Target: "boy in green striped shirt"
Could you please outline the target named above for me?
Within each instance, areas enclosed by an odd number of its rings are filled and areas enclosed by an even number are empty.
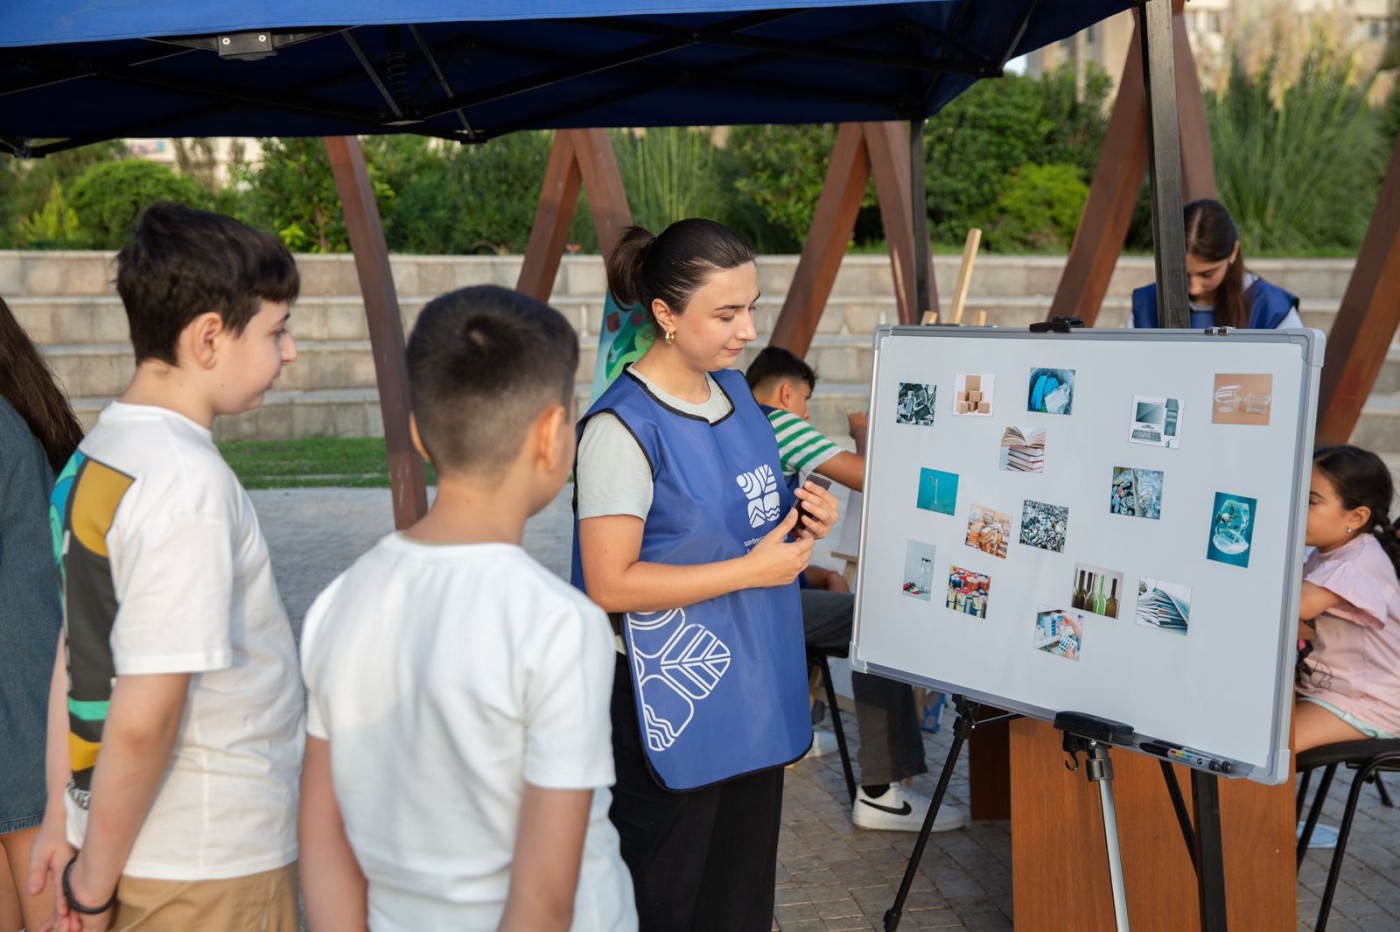
[[[746,378],[752,392],[773,426],[778,444],[784,477],[791,483],[795,476],[816,472],[857,492],[863,491],[867,416],[864,412],[849,413],[850,434],[856,445],[856,453],[846,452],[809,423],[808,405],[816,383],[816,373],[809,365],[786,349],[770,345],[761,351],[746,372]]]

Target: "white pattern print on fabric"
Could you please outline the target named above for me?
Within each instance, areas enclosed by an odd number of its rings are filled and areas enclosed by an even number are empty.
[[[694,717],[695,703],[708,697],[728,669],[732,658],[728,646],[701,624],[686,624],[685,611],[679,608],[655,613],[628,613],[626,617],[631,645],[631,654],[643,710],[645,736],[649,749],[662,753],[672,746]]]
[[[736,478],[737,483],[748,498],[748,514],[751,526],[756,528],[779,518],[781,501],[777,488],[776,476],[770,466],[762,465],[756,470],[739,474]]]

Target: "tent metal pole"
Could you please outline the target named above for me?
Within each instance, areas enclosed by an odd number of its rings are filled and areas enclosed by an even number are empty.
[[[921,114],[910,121],[909,142],[910,174],[910,193],[913,240],[913,274],[916,302],[911,311],[912,322],[917,323],[921,321],[924,313],[933,309],[925,167],[925,119]]]
[[[1170,0],[1140,0],[1139,8],[1148,140],[1148,163],[1151,192],[1154,250],[1156,269],[1158,326],[1184,328],[1189,326],[1189,303],[1185,267],[1185,238],[1182,205],[1181,139],[1178,120],[1171,5]]]

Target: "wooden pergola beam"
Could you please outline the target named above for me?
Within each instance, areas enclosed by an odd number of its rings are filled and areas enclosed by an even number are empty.
[[[632,217],[611,140],[605,129],[556,130],[535,217],[515,289],[543,301],[549,301],[577,207],[580,190],[586,190],[601,254],[605,256],[612,252],[626,227],[632,225]]]
[[[1067,316],[1081,317],[1091,327],[1096,321],[1124,243],[1148,165],[1145,91],[1143,81],[1140,20],[1134,29],[1102,149],[1090,187],[1089,196],[1047,318]],[[1185,0],[1173,0],[1173,44],[1182,163],[1182,188],[1184,200],[1216,196],[1216,184],[1201,92],[1182,14]]]
[[[897,122],[840,123],[827,173],[799,262],[770,341],[802,357],[807,353],[830,294],[850,239],[869,178],[874,175],[886,237],[890,248],[898,314],[901,324],[918,320],[916,285],[908,126]],[[938,308],[930,264],[931,309]]]
[[[1316,438],[1318,444],[1345,443],[1350,438],[1383,364],[1400,320],[1400,138],[1396,146],[1377,204],[1337,316],[1329,334],[1321,377]]]
[[[422,458],[413,447],[409,426],[410,414],[402,321],[378,207],[359,140],[354,137],[324,137],[324,141],[342,206],[364,301],[378,387],[387,450],[395,528],[402,530],[416,522],[427,511],[426,484]]]

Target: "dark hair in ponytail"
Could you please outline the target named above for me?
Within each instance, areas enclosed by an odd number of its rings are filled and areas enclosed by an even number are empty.
[[[60,472],[83,437],[82,427],[73,413],[66,395],[55,379],[43,358],[4,300],[0,298],[0,393],[26,422],[30,431],[40,443],[54,472]]]
[[[1390,471],[1382,460],[1374,453],[1352,445],[1333,445],[1316,449],[1312,465],[1330,481],[1346,509],[1355,509],[1364,506],[1370,509],[1370,522],[1364,530],[1375,534],[1400,574],[1400,544],[1389,514],[1394,492]]]
[[[606,262],[608,289],[620,306],[641,305],[659,334],[660,328],[652,309],[653,300],[661,299],[676,313],[683,313],[690,300],[714,271],[736,268],[754,261],[754,253],[748,244],[722,224],[707,219],[687,219],[672,223],[656,238],[641,226],[628,227]]]
[[[1239,241],[1238,229],[1228,210],[1219,201],[1203,198],[1189,202],[1184,208],[1186,251],[1210,262],[1218,262],[1230,259]],[[1242,253],[1228,268],[1214,295],[1215,325],[1241,328],[1248,327],[1250,314],[1245,302],[1244,275],[1244,263]]]

